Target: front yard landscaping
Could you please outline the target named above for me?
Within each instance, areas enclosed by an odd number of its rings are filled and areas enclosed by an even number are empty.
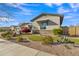
[[[79,50],[74,50],[78,48],[74,48],[76,47],[72,45],[76,44],[79,45],[79,39],[77,38],[76,40],[74,37],[74,39],[67,37],[66,38],[58,36],[49,36],[37,34],[28,34],[30,35],[26,34],[15,35],[13,36],[14,35],[10,32],[7,32],[3,33],[1,37],[4,39],[17,43],[22,45],[30,47],[36,49],[50,53],[57,55],[69,55],[67,54],[72,55],[77,55],[75,54],[79,55],[75,52]],[[70,52],[70,50],[71,50],[71,51]],[[72,53],[71,54],[71,52],[72,52]]]
[[[20,42],[25,39],[27,40],[28,39],[30,41],[38,41],[44,44],[48,44],[59,43],[73,43],[78,44],[79,42],[79,40],[77,39],[72,39],[74,40],[71,39],[62,37],[56,36],[55,37],[46,35],[34,34],[29,34],[31,35],[26,34],[22,34],[14,36],[12,33],[13,32],[6,32],[2,34],[1,33],[2,38],[9,40],[14,39],[15,39],[16,42]]]

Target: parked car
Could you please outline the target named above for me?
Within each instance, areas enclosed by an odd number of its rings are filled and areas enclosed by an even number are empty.
[[[23,32],[28,33],[26,32],[31,32],[31,29],[27,27],[22,27],[20,31]]]

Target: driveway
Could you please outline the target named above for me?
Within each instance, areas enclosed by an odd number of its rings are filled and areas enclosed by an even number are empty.
[[[42,51],[41,51],[34,49],[21,45],[20,45],[16,43],[11,42],[6,40],[0,39],[0,56],[51,56],[53,55]]]

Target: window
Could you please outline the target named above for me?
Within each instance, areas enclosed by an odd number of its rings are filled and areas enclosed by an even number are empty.
[[[40,29],[46,29],[47,24],[48,26],[48,21],[42,21],[40,24]]]

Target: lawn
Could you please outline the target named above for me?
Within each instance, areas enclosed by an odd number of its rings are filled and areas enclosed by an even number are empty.
[[[53,42],[57,42],[57,40],[61,40],[60,37],[52,37],[52,39],[49,37],[41,35],[37,35],[33,34],[31,35],[20,35],[24,38],[27,38],[27,36],[30,40],[35,41],[41,41],[45,40],[49,41],[53,39]]]
[[[40,35],[22,35],[22,37],[27,38],[27,36],[30,40],[35,41],[42,41],[42,40],[44,37]]]
[[[75,44],[79,44],[79,39],[72,39],[72,40]]]

